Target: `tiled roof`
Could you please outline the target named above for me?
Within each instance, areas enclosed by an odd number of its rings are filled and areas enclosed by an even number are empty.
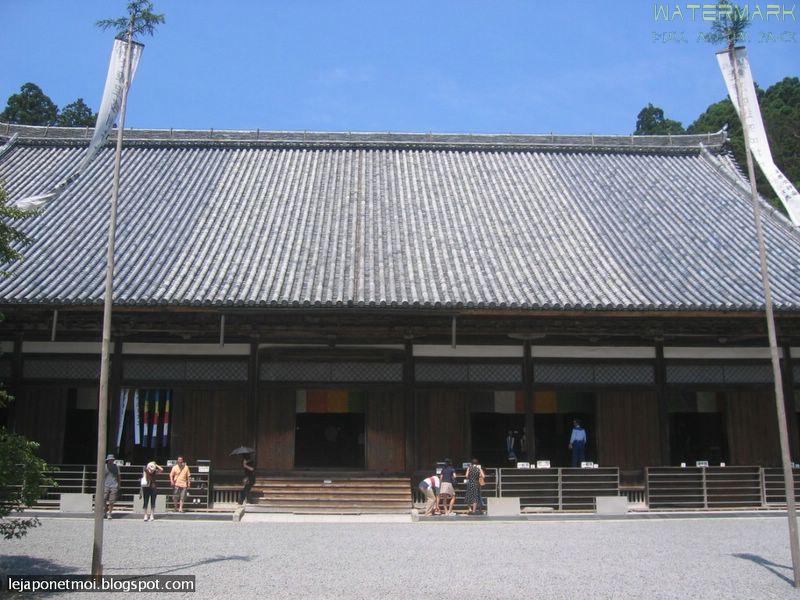
[[[610,310],[750,310],[763,305],[750,203],[732,161],[721,149],[725,136],[541,136],[178,131],[135,131],[126,134],[118,228],[115,303],[122,305],[338,306]],[[14,275],[0,282],[0,303],[88,304],[101,303],[113,150],[109,144],[79,179],[39,215],[18,224],[35,241],[24,250],[25,259],[7,267]],[[0,126],[0,145],[15,133],[21,134],[0,158],[0,175],[12,199],[46,191],[80,161],[91,130]],[[769,209],[764,219],[777,309],[800,310],[800,236],[783,217]]]

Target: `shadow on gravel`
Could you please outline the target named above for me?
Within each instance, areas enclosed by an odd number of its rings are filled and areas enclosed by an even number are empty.
[[[150,572],[145,568],[141,566],[130,568],[106,568],[104,572],[108,573],[112,572],[135,571],[138,573],[146,573],[148,576],[153,575],[164,575],[201,566],[220,562],[235,561],[248,562],[254,559],[256,555],[232,555],[230,556],[222,556],[210,557],[203,560],[171,565],[159,565],[160,570]]]
[[[738,553],[731,555],[737,558],[750,561],[763,567],[788,583],[793,586],[794,582],[792,578],[780,572],[776,569],[786,569],[791,570],[792,566],[783,565],[772,562],[760,556],[747,553]]]
[[[61,565],[50,560],[26,555],[5,555],[0,557],[0,573],[7,575],[13,574],[36,575],[64,575],[76,573],[75,569]]]

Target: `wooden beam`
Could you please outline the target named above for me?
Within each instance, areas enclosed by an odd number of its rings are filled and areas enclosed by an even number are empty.
[[[795,384],[793,368],[793,361],[790,344],[784,344],[783,349],[782,372],[782,379],[783,387],[791,456],[793,462],[800,460],[800,433],[798,429],[797,411],[795,405]]]
[[[405,435],[405,471],[410,474],[416,469],[418,458],[416,402],[415,403],[413,345],[411,340],[406,340],[405,345],[405,352],[403,366],[403,379]]]
[[[662,465],[669,465],[671,456],[670,439],[669,414],[668,404],[669,400],[669,392],[666,379],[666,365],[664,357],[664,345],[663,340],[656,341],[655,378],[658,408],[660,457]]]
[[[524,427],[526,446],[526,461],[534,463],[536,454],[535,441],[534,391],[533,388],[533,359],[531,351],[531,344],[530,340],[524,340],[523,369],[524,400],[525,406],[525,423]]]

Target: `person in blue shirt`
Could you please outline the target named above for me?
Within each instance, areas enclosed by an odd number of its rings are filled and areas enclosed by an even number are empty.
[[[576,419],[573,422],[573,427],[568,448],[572,451],[571,466],[575,468],[585,461],[585,450],[587,442],[587,435],[586,431],[582,426],[580,420]]]

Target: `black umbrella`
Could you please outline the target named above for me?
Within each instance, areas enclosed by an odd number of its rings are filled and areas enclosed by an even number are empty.
[[[240,446],[231,452],[230,456],[239,455],[244,455],[251,454],[255,451],[253,449],[248,447],[242,446]]]

